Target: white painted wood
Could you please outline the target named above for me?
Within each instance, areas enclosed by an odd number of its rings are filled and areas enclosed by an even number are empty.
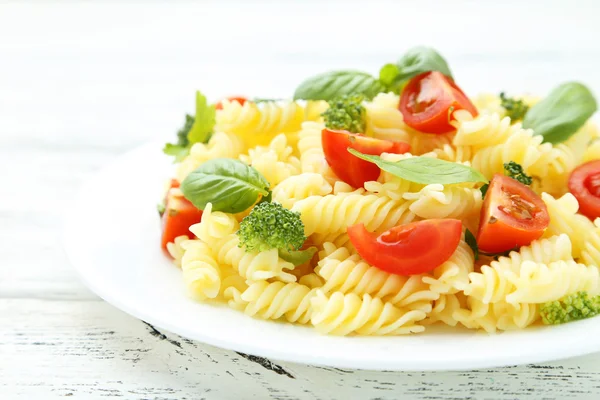
[[[79,283],[59,244],[62,219],[79,185],[99,168],[127,150],[154,138],[170,139],[186,112],[193,109],[193,89],[200,88],[212,97],[233,93],[287,96],[304,76],[330,68],[357,67],[376,73],[379,66],[398,57],[408,46],[430,44],[445,53],[456,75],[468,92],[501,90],[543,92],[559,81],[579,79],[600,95],[599,3],[594,1],[565,2],[561,1],[505,2],[443,1],[415,2],[231,1],[172,4],[161,3],[99,4],[65,2],[0,3],[0,287],[0,399],[106,398],[119,396],[136,399],[230,399],[259,398],[297,399],[399,398],[432,399],[600,398],[600,369],[597,355],[547,364],[479,371],[401,374],[389,372],[346,371],[251,359],[155,330],[102,302]]]

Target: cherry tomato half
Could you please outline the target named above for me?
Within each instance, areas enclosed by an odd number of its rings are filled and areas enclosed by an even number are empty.
[[[449,78],[437,71],[431,71],[416,76],[409,81],[401,94],[399,108],[404,118],[405,123],[416,130],[426,133],[441,134],[450,132],[455,129],[450,123],[451,113],[457,110],[464,109],[468,111],[474,116],[478,115],[476,108],[460,88]]]
[[[189,202],[178,188],[170,188],[166,197],[165,210],[162,217],[162,240],[161,242],[162,248],[166,250],[166,243],[173,242],[176,237],[183,235],[190,235],[189,227],[201,221],[202,211],[198,209]]]
[[[368,137],[346,131],[340,131],[325,129],[322,132],[322,144],[325,157],[328,163],[337,176],[345,182],[357,188],[362,187],[365,182],[375,180],[379,177],[380,171],[379,167],[374,164],[364,160],[360,159],[347,151],[348,148],[352,148],[365,154],[375,155],[379,155],[383,153],[392,153],[401,154],[410,151],[410,145],[403,142],[396,142]]]
[[[594,160],[581,165],[574,170],[571,174],[568,183],[569,191],[575,196],[579,203],[579,212],[584,215],[593,220],[600,217],[600,160]]]
[[[358,224],[347,228],[350,240],[361,257],[369,264],[390,273],[407,276],[431,271],[449,259],[458,246],[462,233],[462,222],[455,219],[430,219],[397,226],[379,235],[367,231],[363,224]]]
[[[241,96],[230,96],[225,99],[231,102],[235,101],[239,103],[240,105],[244,105],[245,102],[249,100],[245,97]],[[223,107],[222,100],[215,104],[215,109],[217,110],[221,110]]]
[[[540,197],[527,186],[509,177],[497,173],[493,178],[487,191],[481,213],[480,225],[477,237],[477,242],[480,250],[490,253],[499,253],[529,244],[540,237],[549,224],[550,220],[546,205]]]

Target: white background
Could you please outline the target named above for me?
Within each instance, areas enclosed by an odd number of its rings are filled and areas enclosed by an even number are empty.
[[[182,339],[167,332],[159,332],[105,304],[81,285],[60,248],[60,227],[78,187],[97,170],[122,153],[152,139],[171,140],[185,113],[193,110],[194,90],[200,89],[214,99],[222,95],[289,96],[300,81],[311,74],[334,68],[357,68],[376,73],[383,63],[395,61],[408,47],[421,44],[433,46],[446,56],[459,84],[469,93],[484,91],[533,92],[542,94],[563,80],[581,80],[600,96],[600,4],[593,1],[523,1],[333,2],[323,1],[234,1],[183,3],[92,3],[58,2],[0,3],[0,289],[0,398],[5,399],[102,398],[120,395],[125,398],[198,399],[278,398],[282,399],[345,398],[486,399],[600,397],[600,368],[597,355],[549,364],[466,372],[408,373],[347,371],[257,360]],[[127,193],[115,193],[127,202]]]

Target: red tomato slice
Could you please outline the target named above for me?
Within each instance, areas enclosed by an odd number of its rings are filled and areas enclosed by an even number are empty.
[[[407,276],[431,271],[449,259],[458,246],[462,233],[462,222],[455,219],[432,219],[412,223],[395,227],[379,235],[367,231],[363,224],[358,224],[347,228],[350,240],[362,258],[371,265],[390,273]]]
[[[167,192],[165,211],[162,217],[162,248],[166,250],[166,243],[173,242],[176,237],[183,235],[190,235],[189,227],[201,221],[202,211],[193,206],[191,202],[186,199],[178,188],[172,188]]]
[[[365,182],[375,180],[379,177],[380,169],[374,164],[358,158],[347,151],[349,147],[357,150],[364,154],[377,155],[384,153],[392,153],[401,154],[410,151],[410,145],[403,142],[396,142],[377,139],[344,131],[338,131],[327,129],[322,130],[322,144],[325,157],[328,163],[337,176],[345,182],[357,188],[362,187]]]
[[[170,184],[170,188],[178,188],[180,187],[180,183],[177,179],[173,178],[172,177]]]
[[[249,100],[248,99],[244,97],[240,96],[229,96],[231,97],[227,97],[226,99],[231,102],[235,101],[239,103],[240,105],[244,105],[245,102]],[[220,110],[224,108],[223,107],[222,100],[215,104],[215,108],[216,110]]]
[[[529,244],[540,237],[549,224],[550,220],[546,205],[540,197],[527,186],[509,177],[499,174],[495,174],[489,186],[481,212],[481,219],[477,239],[478,246],[482,251],[490,253],[499,253]]]
[[[600,160],[594,160],[581,165],[574,170],[571,174],[568,183],[569,191],[575,196],[579,203],[579,212],[584,215],[593,220],[600,217]]]
[[[404,118],[405,123],[416,130],[426,133],[441,134],[450,132],[455,129],[450,123],[452,112],[462,109],[469,111],[474,116],[478,115],[477,109],[459,87],[449,78],[437,71],[431,71],[416,76],[409,81],[401,94],[399,108]]]

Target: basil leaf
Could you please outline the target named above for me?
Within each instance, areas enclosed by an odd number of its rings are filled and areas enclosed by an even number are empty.
[[[394,81],[400,72],[399,67],[392,63],[388,63],[381,68],[379,74],[379,80],[385,85],[389,87]]]
[[[397,65],[399,72],[395,79],[395,82],[400,82],[411,78],[422,73],[430,71],[438,71],[447,76],[453,78],[452,74],[446,61],[438,52],[431,48],[419,46],[410,49],[405,53],[403,57],[398,60]]]
[[[375,164],[381,169],[403,179],[416,183],[427,184],[451,184],[467,182],[482,182],[486,183],[489,181],[480,172],[468,166],[456,163],[428,157],[414,157],[401,160],[394,162],[382,160],[379,156],[364,154],[359,152],[351,148],[347,148],[350,153],[364,160]]]
[[[209,105],[205,96],[200,91],[196,91],[196,113],[194,122],[188,134],[188,139],[191,144],[198,143],[204,143],[208,141],[215,125],[215,117],[216,113],[214,105]]]
[[[163,149],[163,153],[167,155],[175,157],[174,162],[180,162],[189,154],[191,146],[183,146],[175,144],[170,143],[166,143]]]
[[[320,74],[307,79],[297,88],[294,94],[294,99],[315,100],[331,100],[344,95],[355,94],[362,94],[368,100],[372,99],[376,94],[385,91],[385,87],[375,78],[369,74],[364,72],[351,70],[341,70],[339,71],[332,71]]]
[[[477,260],[479,259],[479,251],[475,236],[473,234],[469,229],[466,229],[465,236],[465,241],[467,244],[472,250],[474,254],[474,259]]]
[[[480,187],[480,190],[482,194],[482,198],[486,198],[485,197],[489,188],[489,184],[487,183]]]
[[[196,207],[202,210],[211,202],[213,211],[221,211],[229,213],[243,212],[257,202],[259,195],[266,196],[269,192],[269,183],[256,169],[238,160],[225,158],[220,158],[207,161],[187,176],[181,184],[181,189],[185,197]]]
[[[548,142],[554,144],[562,142],[566,140],[582,127],[587,120],[592,116],[597,109],[597,104],[595,98],[587,87],[580,83],[576,82],[569,82],[561,85],[556,88],[544,99],[530,108],[528,112],[526,113],[522,124],[524,128],[533,129],[535,134],[543,136],[544,142]]]
[[[291,263],[295,266],[301,265],[307,262],[312,259],[314,255],[317,251],[317,247],[311,247],[305,250],[292,251],[286,250],[279,250],[279,257],[286,261]]]

